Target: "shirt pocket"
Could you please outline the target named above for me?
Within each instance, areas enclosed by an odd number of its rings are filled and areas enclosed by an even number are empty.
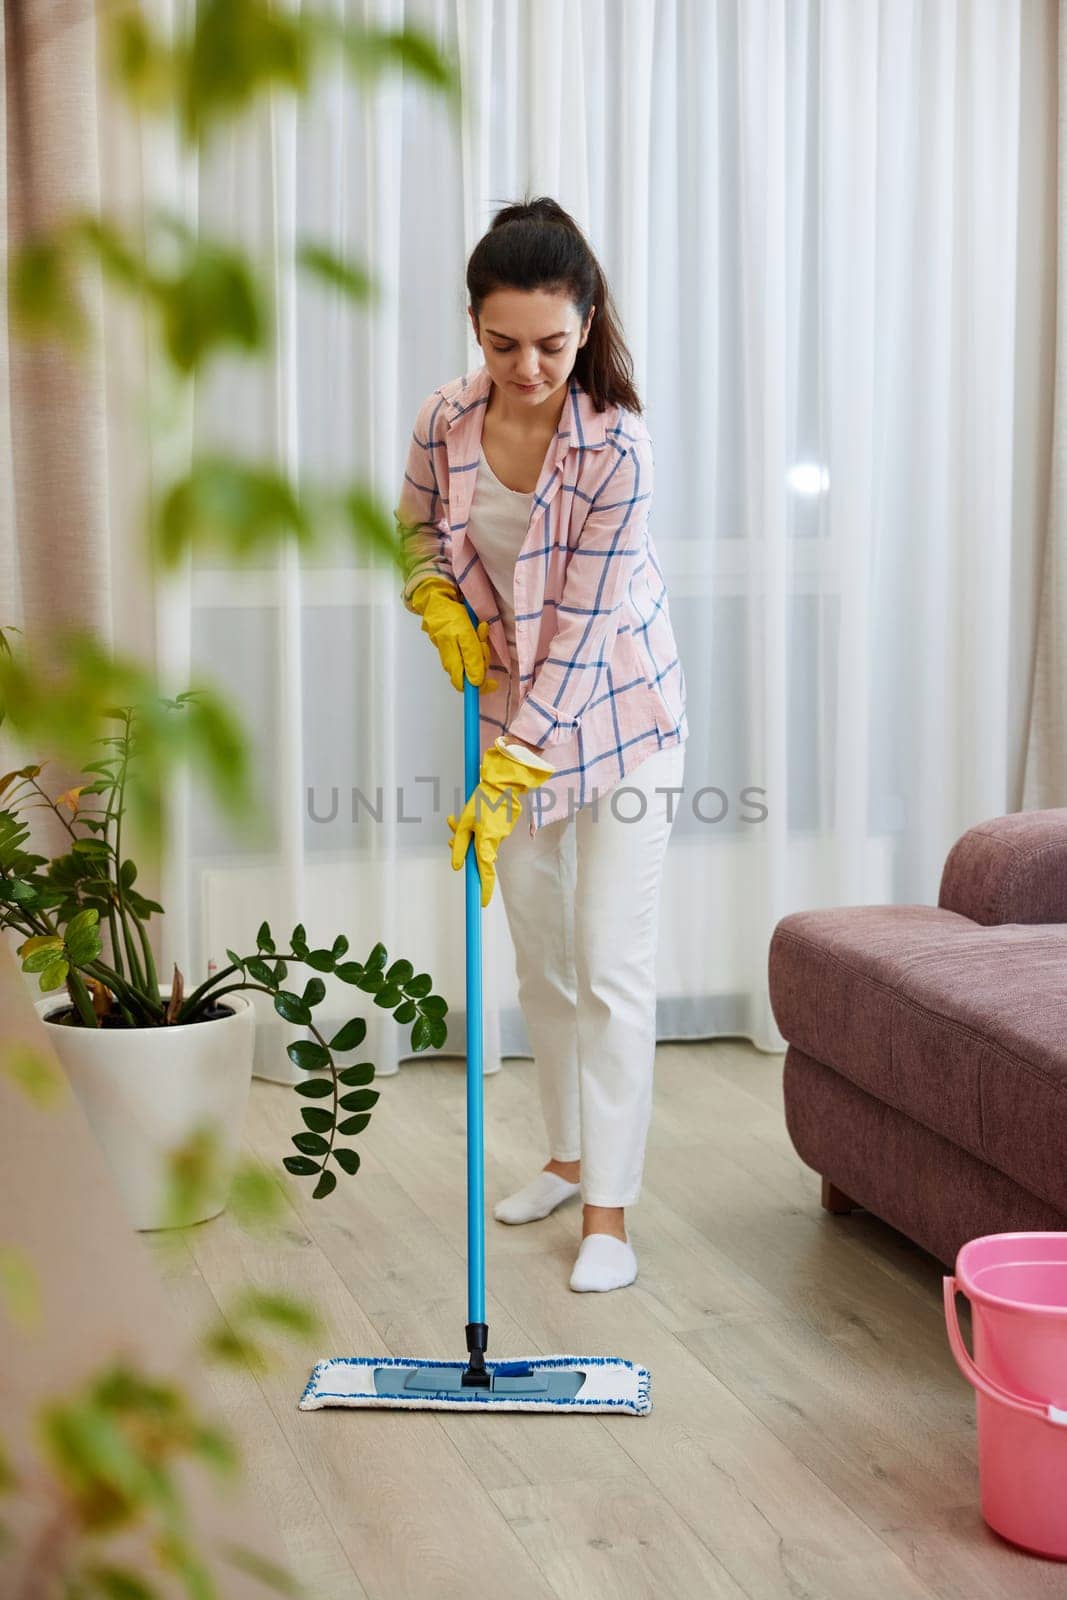
[[[666,701],[662,688],[650,679],[651,666],[646,652],[630,630],[617,634],[612,659],[612,669],[617,685],[637,685],[632,691],[638,698],[635,708],[639,705],[645,717],[654,724],[660,733],[667,735],[677,733],[678,721]]]

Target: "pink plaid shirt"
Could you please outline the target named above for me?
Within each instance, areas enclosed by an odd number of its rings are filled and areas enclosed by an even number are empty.
[[[480,620],[488,620],[492,674],[500,687],[480,694],[481,753],[502,734],[535,744],[555,765],[554,776],[526,796],[531,812],[530,833],[609,792],[648,755],[687,739],[686,688],[669,614],[667,592],[648,527],[653,481],[652,445],[643,419],[615,405],[599,413],[573,374],[556,433],[549,446],[531,505],[530,522],[515,564],[514,595],[517,671],[513,671],[495,591],[467,533],[491,378],[484,366],[433,391],[418,411],[396,517],[404,543],[408,574],[402,594],[406,609],[417,585],[434,572],[453,580]]]

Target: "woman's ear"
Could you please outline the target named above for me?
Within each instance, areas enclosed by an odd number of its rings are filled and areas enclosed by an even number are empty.
[[[591,307],[581,338],[579,347],[583,346],[587,341],[596,309],[595,305]]]
[[[472,309],[468,306],[468,315],[471,322],[475,338],[480,346],[480,338],[478,320]]]

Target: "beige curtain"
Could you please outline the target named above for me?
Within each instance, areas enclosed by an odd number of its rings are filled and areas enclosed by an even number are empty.
[[[4,336],[4,459],[3,602],[5,612],[33,633],[67,621],[91,625],[120,644],[152,654],[151,591],[130,537],[138,487],[137,459],[121,448],[122,398],[135,378],[129,329],[111,308],[105,318],[99,284],[89,281],[84,292],[94,328],[89,349],[77,356],[57,343],[30,347]],[[105,194],[107,207],[129,210],[131,181],[137,180],[122,140],[118,109],[99,77],[97,28],[93,0],[8,2],[5,47],[7,191],[0,220],[5,254],[36,228],[45,229],[73,211],[97,211]]]
[[[144,412],[132,399],[144,389],[143,336],[133,309],[104,297],[99,279],[90,273],[81,284],[91,332],[86,349],[76,353],[58,341],[32,344],[12,336],[5,301],[0,310],[0,625],[17,625],[29,639],[44,641],[60,625],[89,626],[118,648],[150,661],[154,656],[154,598],[141,530],[148,454],[136,420]],[[140,131],[102,79],[94,0],[7,0],[4,16],[1,137],[4,143],[0,201],[0,250],[5,261],[20,242],[74,213],[105,210],[137,219],[140,208]],[[37,816],[38,845],[45,849],[57,824],[42,813]]]
[[[1055,187],[1055,234],[1050,246],[1057,309],[1055,347],[1048,352],[1053,416],[1051,447],[1042,462],[1048,507],[1044,556],[1038,568],[1041,574],[1033,665],[1033,688],[1026,754],[1023,810],[1067,806],[1067,481],[1067,327],[1064,322],[1067,305],[1067,28],[1060,26],[1058,45],[1058,111],[1055,143],[1048,156]]]

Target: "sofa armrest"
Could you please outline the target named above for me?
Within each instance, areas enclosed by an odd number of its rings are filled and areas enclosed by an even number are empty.
[[[961,914],[982,925],[1067,923],[1067,807],[1049,810],[1022,812],[996,818],[971,828],[956,842],[945,861],[937,906]]]

